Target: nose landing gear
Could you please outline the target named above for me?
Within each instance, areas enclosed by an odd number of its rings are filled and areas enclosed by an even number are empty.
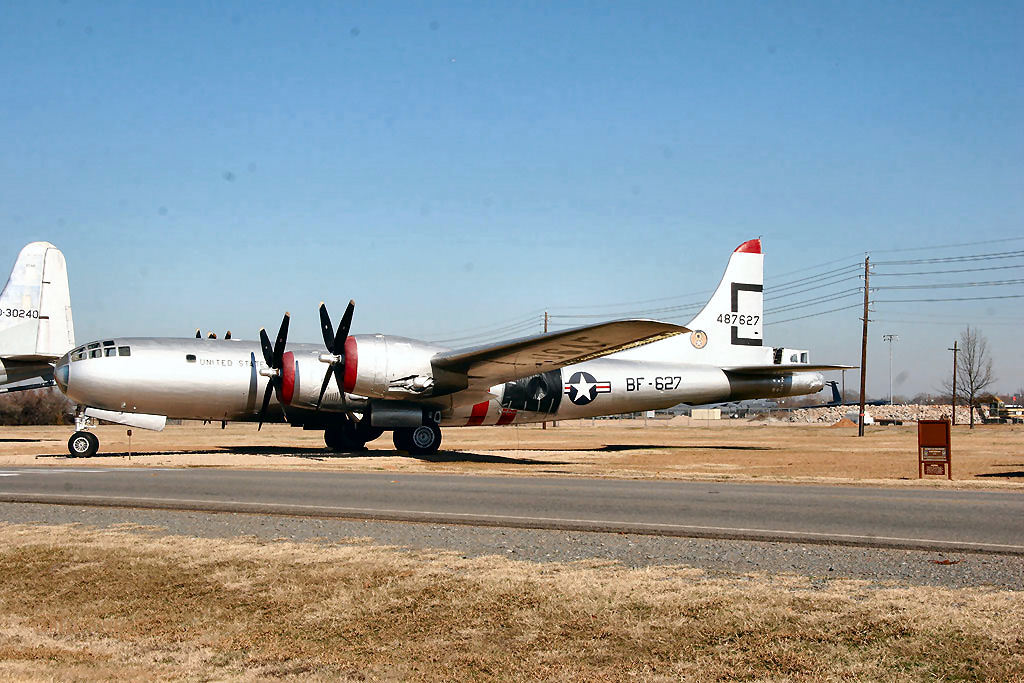
[[[68,442],[68,447],[70,455],[74,457],[93,457],[98,451],[99,445],[99,441],[98,437],[90,432],[82,430],[73,433]]]
[[[93,457],[98,451],[100,442],[97,436],[87,430],[90,426],[94,426],[96,422],[85,415],[83,406],[78,406],[74,416],[76,430],[68,440],[68,449],[71,457]]]

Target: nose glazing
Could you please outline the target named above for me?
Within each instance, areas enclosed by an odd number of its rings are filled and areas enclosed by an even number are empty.
[[[66,393],[69,381],[69,355],[65,354],[58,362],[54,371],[54,378],[61,391]]]

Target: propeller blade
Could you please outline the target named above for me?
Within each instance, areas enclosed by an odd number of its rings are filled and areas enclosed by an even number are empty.
[[[217,339],[217,335],[213,332],[211,330],[208,334],[208,339]]]
[[[332,365],[334,375],[340,392],[342,403],[344,404],[345,400],[344,381],[344,361],[340,364]]]
[[[263,423],[273,390],[273,381],[268,381],[259,415],[259,420],[258,431],[260,431]]]
[[[225,340],[229,340],[232,338],[230,330],[228,330],[225,334],[224,338]]]
[[[199,328],[196,329],[195,338],[199,339],[202,338],[201,332]]]
[[[333,350],[329,349],[331,353],[335,353],[343,356],[344,352],[344,345],[349,333],[354,311],[354,300],[350,300],[341,320],[336,334],[333,341]]]
[[[273,362],[273,351],[267,334],[265,328],[260,328],[260,335],[261,347],[264,359],[266,363],[269,367],[274,367]]]
[[[279,369],[283,366],[283,356],[285,348],[290,319],[290,315],[287,311],[284,315],[282,322],[273,350],[273,360],[275,361],[272,367]]]
[[[333,343],[334,335],[333,325],[324,302],[321,302],[319,310],[323,339],[329,353],[334,353]]]
[[[330,382],[332,372],[331,371],[331,367],[329,367],[325,373],[318,400],[316,406],[316,411],[319,412],[323,398],[325,394],[327,388]]]
[[[288,417],[285,408],[285,402],[282,396],[283,384],[280,375],[271,378],[271,383],[274,387],[274,391],[276,395],[285,421],[288,422]]]

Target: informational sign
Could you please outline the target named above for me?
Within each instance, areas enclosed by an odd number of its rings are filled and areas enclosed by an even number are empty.
[[[919,479],[926,475],[946,475],[948,479],[952,480],[951,465],[951,433],[950,422],[947,418],[940,420],[919,420],[918,426]]]

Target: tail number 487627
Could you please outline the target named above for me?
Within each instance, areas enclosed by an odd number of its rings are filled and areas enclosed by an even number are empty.
[[[757,325],[761,316],[757,315],[748,315],[733,313],[723,313],[718,316],[717,321],[723,323],[733,325]]]

